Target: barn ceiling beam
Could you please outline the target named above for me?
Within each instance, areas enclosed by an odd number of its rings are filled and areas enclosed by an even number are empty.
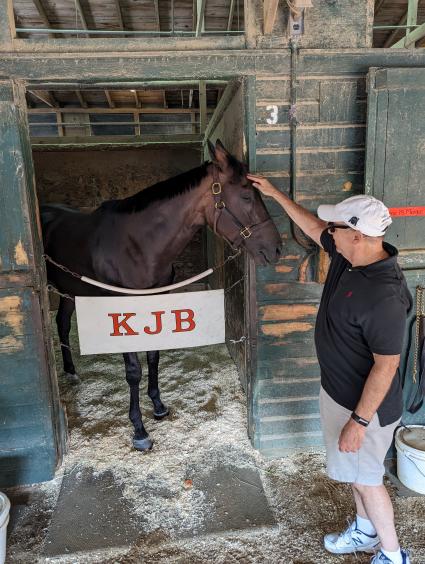
[[[105,95],[106,98],[109,106],[109,108],[113,109],[115,108],[115,104],[112,99],[109,91],[105,89],[104,91]]]
[[[171,80],[163,81],[154,80],[139,82],[120,82],[113,85],[114,91],[119,91],[135,89],[158,90],[165,88],[169,89],[192,88],[197,89],[200,81],[193,79],[187,80]],[[77,88],[81,91],[97,91],[112,88],[110,82],[82,83],[65,83],[67,82],[54,83],[44,82],[39,83],[31,82],[30,89],[45,90],[74,90]],[[208,86],[221,87],[227,86],[228,80],[212,80],[205,81]]]
[[[0,76],[25,80],[28,89],[34,89],[34,83],[38,84],[38,88],[72,89],[84,87],[90,90],[98,88],[114,88],[132,84],[137,88],[140,83],[134,80],[134,76],[143,76],[145,83],[154,83],[157,79],[171,83],[175,81],[190,82],[201,78],[211,84],[219,77],[249,76],[259,75],[274,76],[279,74],[288,75],[290,68],[290,55],[288,49],[275,50],[259,49],[255,51],[245,50],[230,53],[226,51],[214,52],[213,56],[208,51],[144,53],[131,53],[123,66],[123,59],[111,53],[88,57],[83,53],[62,53],[50,54],[46,60],[46,53],[10,52],[2,53],[0,60]],[[301,50],[298,67],[300,74],[331,74],[339,76],[354,73],[366,74],[371,66],[396,66],[410,68],[425,66],[425,49],[416,49],[406,57],[406,53],[373,48],[337,50]],[[105,81],[105,77],[109,77],[109,83]]]
[[[81,25],[84,30],[88,30],[88,27],[85,15],[81,5],[80,0],[74,0],[74,5],[77,12],[79,16],[81,23]],[[86,35],[89,37],[89,34]]]
[[[51,28],[51,24],[48,17],[44,7],[40,0],[33,0],[33,2],[39,14],[39,15],[47,29]],[[56,37],[54,33],[49,33],[49,37]]]
[[[263,0],[264,28],[264,34],[267,35],[272,33],[276,18],[279,0]]]
[[[76,90],[75,93],[82,108],[88,108],[88,105],[86,101],[85,101],[81,91],[80,90]]]
[[[31,94],[46,104],[51,108],[59,108],[59,105],[52,92],[45,90],[29,90],[30,95]]]
[[[216,107],[212,116],[204,133],[204,142],[209,139],[219,123],[223,115],[241,84],[240,80],[235,80],[228,83],[225,89],[220,98],[220,100]]]
[[[407,22],[406,23],[408,27],[406,30],[406,38],[405,47],[415,48],[415,42],[411,43],[407,43],[408,34],[414,30],[410,26],[416,26],[417,22],[418,8],[419,0],[408,0]]]
[[[145,108],[135,109],[134,107],[106,108],[93,108],[95,107],[85,108],[66,107],[60,108],[51,107],[49,108],[34,108],[28,109],[28,114],[47,114],[55,112],[56,109],[63,114],[70,114],[74,113],[85,114],[117,114],[134,113],[135,111],[139,114],[165,114],[169,115],[188,114],[196,114],[200,113],[200,109],[194,108],[190,109],[186,108],[164,108],[160,107],[154,108]],[[207,111],[208,115],[212,111]]]
[[[97,53],[122,52],[165,51],[230,50],[244,49],[246,45],[246,39],[243,31],[224,31],[217,33],[206,33],[199,37],[195,37],[194,31],[183,32],[175,31],[175,37],[171,37],[171,31],[161,31],[161,37],[157,36],[159,32],[155,30],[144,32],[134,32],[130,30],[105,30],[87,31],[88,34],[92,33],[94,37],[73,37],[71,41],[63,36],[62,30],[55,29],[50,31],[60,33],[61,37],[57,39],[44,39],[42,35],[31,46],[32,53],[73,53],[77,55],[89,52],[91,56]],[[18,36],[14,41],[14,51],[28,52],[28,40]],[[115,37],[102,37],[99,31],[106,35],[112,35]],[[76,30],[69,30],[70,34],[76,35]],[[23,33],[23,28],[18,28],[17,33]],[[83,29],[79,34],[87,34]],[[0,18],[0,31],[3,23]],[[32,33],[30,28],[26,33]]]
[[[412,31],[405,37],[400,40],[391,47],[393,48],[407,48],[414,47],[416,42],[420,40],[425,37],[425,23],[418,27],[413,31]]]
[[[390,34],[386,40],[384,44],[383,48],[391,47],[397,35],[404,30],[398,29],[394,29]],[[398,25],[402,25],[403,27],[406,23],[407,19],[407,11],[406,11],[401,18],[398,23]]]
[[[122,31],[123,30],[125,29],[124,24],[121,5],[120,2],[120,0],[114,0],[115,4],[116,11],[118,22],[119,27]]]
[[[377,0],[375,4],[374,14],[375,16],[376,17],[380,11],[385,1],[386,0]]]
[[[112,147],[126,145],[146,146],[151,145],[163,145],[167,144],[171,145],[184,144],[202,144],[202,136],[198,134],[181,134],[157,135],[153,134],[144,136],[120,136],[116,135],[112,136],[75,136],[53,137],[31,137],[31,144],[34,149],[58,149],[95,146]]]
[[[160,17],[159,6],[159,0],[154,0],[155,17],[156,21],[156,26],[159,32],[161,29]]]
[[[234,16],[235,2],[236,4],[235,0],[231,0],[230,2],[228,19],[227,26],[227,30],[231,30],[232,26],[233,18]]]
[[[199,37],[204,30],[205,18],[205,14],[206,0],[197,0],[197,15],[196,28],[195,33],[196,37]]]

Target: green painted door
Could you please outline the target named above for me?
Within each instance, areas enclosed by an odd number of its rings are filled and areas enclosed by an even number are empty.
[[[382,200],[389,208],[425,206],[425,106],[423,102],[425,95],[425,68],[391,68],[387,69],[371,68],[368,77],[368,123],[365,184],[367,192]],[[425,216],[416,217],[395,217],[385,239],[400,250],[400,261],[414,298],[418,285],[425,286]],[[408,349],[409,340],[406,335],[405,352],[401,367],[405,369],[404,395],[407,403],[415,387],[413,380],[413,363],[415,343]],[[405,423],[425,423],[425,406],[413,416],[405,411],[403,418]],[[410,332],[414,334],[414,327],[410,325]],[[412,312],[411,322],[416,312]]]
[[[49,335],[49,311],[45,285],[45,275],[42,263],[42,251],[30,145],[26,117],[25,89],[21,83],[0,80],[0,318],[0,488],[49,480],[53,477],[55,468],[62,458],[64,421],[63,413],[60,405]]]

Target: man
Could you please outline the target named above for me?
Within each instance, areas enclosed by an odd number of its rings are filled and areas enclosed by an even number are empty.
[[[321,370],[320,406],[322,429],[326,448],[327,472],[332,479],[351,484],[357,511],[356,519],[344,532],[328,534],[324,538],[324,547],[335,555],[360,551],[373,552],[381,548],[372,558],[371,564],[406,564],[410,562],[407,551],[400,549],[395,527],[391,500],[383,484],[384,460],[402,413],[402,394],[398,369],[408,311],[413,302],[397,260],[397,249],[383,241],[386,230],[392,221],[388,210],[382,202],[370,196],[362,195],[352,197],[336,205],[323,205],[318,208],[318,218],[280,192],[266,179],[259,175],[249,174],[248,178],[262,193],[275,199],[297,225],[329,254],[331,261],[316,322],[315,339],[317,354]]]

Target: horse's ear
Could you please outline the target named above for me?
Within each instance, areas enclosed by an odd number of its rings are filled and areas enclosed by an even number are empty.
[[[223,144],[220,139],[217,139],[216,141],[216,145],[215,149],[217,150],[217,149],[222,151],[227,154],[229,154],[227,150],[225,148]]]
[[[229,163],[228,156],[229,158],[230,154],[225,148],[221,141],[217,138],[214,151],[215,157],[215,161],[221,169],[223,171],[228,167]]]

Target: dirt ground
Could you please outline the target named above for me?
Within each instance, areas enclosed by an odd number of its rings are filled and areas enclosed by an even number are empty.
[[[181,351],[161,352],[160,378],[163,401],[172,409],[171,417],[159,422],[153,420],[150,399],[141,393],[145,424],[155,442],[151,453],[141,454],[131,447],[132,429],[128,420],[128,392],[121,355],[75,357],[82,382],[77,386],[70,385],[61,375],[60,364],[58,370],[62,398],[67,410],[70,438],[68,453],[54,480],[19,494],[25,507],[18,516],[8,542],[8,563],[33,564],[42,562],[123,564],[142,563],[202,564],[211,562],[227,564],[237,563],[300,564],[367,563],[371,557],[365,555],[333,557],[322,548],[322,535],[345,527],[353,512],[349,487],[329,481],[324,474],[324,457],[322,452],[310,452],[268,461],[252,448],[246,434],[246,405],[237,372],[224,345]],[[144,519],[144,535],[133,546],[87,554],[78,554],[52,559],[43,556],[43,547],[63,477],[76,468],[100,474],[108,469],[123,489],[123,496],[130,502],[136,516]],[[188,468],[202,468],[205,473],[223,463],[258,469],[269,504],[278,526],[180,538],[182,530],[193,531],[208,517],[210,507],[199,490],[187,487]],[[410,548],[414,564],[425,564],[425,497],[398,498],[390,484],[401,545]],[[78,352],[78,339],[73,331],[73,349]],[[165,490],[171,495],[159,495]]]

